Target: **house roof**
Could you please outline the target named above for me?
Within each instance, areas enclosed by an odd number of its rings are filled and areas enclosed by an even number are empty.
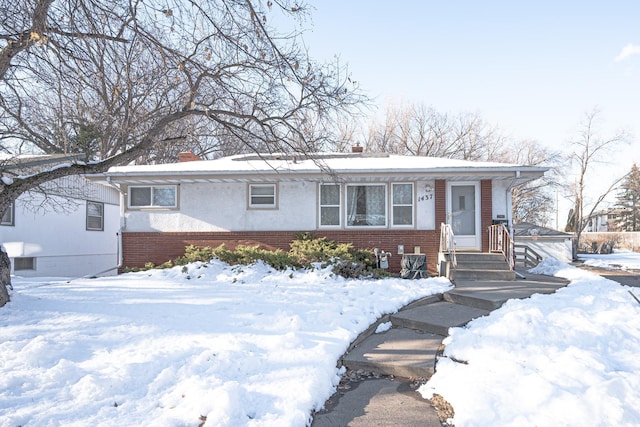
[[[4,153],[0,153],[0,168],[4,170],[33,171],[40,170],[44,168],[63,163],[67,163],[81,161],[85,161],[86,155],[81,153],[71,154],[29,154],[11,155]]]
[[[568,233],[537,225],[525,222],[517,224],[514,225],[514,237],[531,237],[534,235],[541,237],[562,237],[569,238],[573,236],[573,233]]]
[[[195,161],[167,164],[123,166],[111,167],[105,175],[114,182],[134,184],[139,183],[183,182],[258,181],[266,179],[295,180],[338,181],[344,178],[360,181],[388,180],[390,176],[400,179],[446,178],[451,180],[510,179],[519,184],[541,177],[549,168],[490,162],[480,162],[432,157],[361,153],[319,153],[309,157],[289,154],[239,155],[210,160]]]
[[[119,194],[117,189],[102,182],[88,182],[85,175],[70,175],[48,181],[29,191],[36,192],[45,192],[49,195],[53,195],[65,198],[96,201],[115,205],[119,204]],[[4,153],[0,153],[0,178],[6,183],[10,183],[17,177],[22,177],[73,162],[82,162],[87,156],[83,154],[29,154],[11,155]]]

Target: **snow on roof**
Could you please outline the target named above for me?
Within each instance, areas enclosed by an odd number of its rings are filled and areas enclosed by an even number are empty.
[[[167,164],[149,165],[119,166],[110,168],[106,175],[160,175],[182,173],[196,174],[201,173],[211,174],[270,173],[320,173],[324,171],[332,171],[338,173],[376,172],[381,173],[404,172],[447,171],[451,172],[460,171],[479,170],[499,172],[504,171],[527,171],[543,173],[549,168],[524,166],[493,162],[481,162],[433,157],[359,153],[320,153],[310,158],[300,155],[283,154],[247,155],[239,155],[215,159]]]
[[[556,230],[550,228],[529,223],[523,222],[524,223],[514,224],[514,235],[517,237],[530,237],[536,235],[542,237],[570,237],[574,234],[560,231]]]

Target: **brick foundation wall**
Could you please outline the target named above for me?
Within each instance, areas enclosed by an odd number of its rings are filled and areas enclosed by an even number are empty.
[[[143,267],[145,263],[152,262],[157,265],[183,255],[185,246],[190,245],[216,247],[223,243],[231,250],[238,245],[259,245],[263,248],[288,250],[298,231],[279,232],[123,232],[122,237],[124,260],[124,267]],[[309,231],[317,237],[324,237],[342,243],[352,243],[355,248],[369,249],[378,248],[392,254],[389,260],[389,271],[397,274],[400,270],[401,255],[397,254],[398,245],[404,245],[405,253],[413,253],[415,246],[420,246],[421,252],[427,254],[428,269],[431,274],[436,274],[437,253],[439,244],[439,230],[412,230],[318,231]]]

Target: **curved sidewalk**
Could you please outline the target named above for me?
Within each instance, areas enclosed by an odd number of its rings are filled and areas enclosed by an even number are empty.
[[[354,342],[339,363],[348,370],[336,393],[325,403],[325,409],[314,414],[312,427],[403,426],[442,427],[437,411],[428,400],[424,399],[414,390],[434,373],[436,360],[442,349],[442,341],[446,336],[450,327],[462,326],[475,318],[485,315],[498,308],[508,300],[526,298],[537,293],[551,293],[566,285],[567,281],[553,277],[522,273],[527,278],[510,281],[457,281],[454,289],[442,295],[428,297],[410,304],[394,314],[385,316],[373,325]],[[392,322],[393,327],[384,333],[374,333],[378,323]]]

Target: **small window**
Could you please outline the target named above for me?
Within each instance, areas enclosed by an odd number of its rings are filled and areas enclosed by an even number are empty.
[[[104,204],[99,202],[95,202],[87,201],[86,206],[86,229],[90,231],[104,231]]]
[[[381,227],[387,225],[387,185],[380,185],[372,184],[370,185],[348,185],[346,197],[346,225],[350,227]]]
[[[249,184],[249,207],[254,208],[276,208],[276,184]]]
[[[320,184],[320,226],[340,226],[340,185],[336,184]]]
[[[14,259],[14,271],[18,271],[35,270],[35,258],[33,257],[17,257],[15,258]]]
[[[134,208],[147,207],[167,207],[172,208],[177,206],[176,186],[146,186],[144,187],[129,187],[129,206]]]
[[[392,184],[392,224],[395,226],[413,226],[413,214],[414,210],[413,201],[414,197],[413,196],[414,192],[412,183],[399,183],[395,184]]]
[[[14,226],[15,222],[14,218],[15,208],[14,203],[11,203],[7,210],[3,213],[0,221],[0,225],[5,226]]]

